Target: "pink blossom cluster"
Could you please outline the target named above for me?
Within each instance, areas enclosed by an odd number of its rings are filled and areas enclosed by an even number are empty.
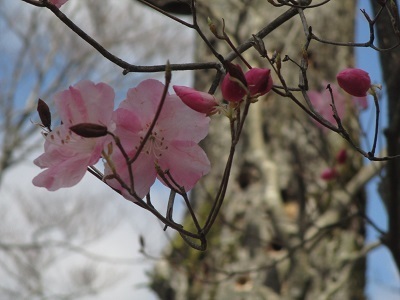
[[[224,99],[229,102],[237,103],[243,100],[246,95],[252,98],[256,98],[269,92],[273,88],[273,83],[270,69],[264,68],[252,68],[244,74],[240,66],[229,63],[228,66],[228,71],[221,84],[221,91]],[[173,86],[174,90],[184,103],[194,110],[209,115],[215,114],[218,110],[219,103],[213,95],[184,86]]]
[[[114,89],[105,83],[94,84],[90,81],[82,81],[55,95],[55,104],[62,123],[51,131],[49,125],[44,126],[49,128],[44,134],[45,139],[44,152],[33,162],[45,170],[33,179],[33,184],[52,191],[77,184],[83,177],[88,167],[95,165],[102,157],[105,162],[104,180],[109,185],[118,190],[127,198],[133,200],[138,197],[143,198],[158,177],[164,184],[167,177],[174,183],[176,188],[184,188],[186,192],[191,189],[201,177],[210,171],[210,163],[205,153],[198,144],[208,133],[210,119],[204,113],[196,112],[183,103],[178,96],[168,94],[163,98],[164,86],[161,82],[149,79],[142,82],[135,88],[130,89],[125,99],[114,112]],[[155,116],[162,100],[165,99],[160,113],[154,124]],[[163,172],[169,176],[161,176]]]
[[[270,69],[262,68],[253,68],[248,71],[244,74],[240,66],[236,65],[230,64],[228,68],[228,72],[224,78],[221,85],[221,89],[224,99],[230,102],[238,102],[242,100],[246,95],[250,95],[250,97],[256,97],[261,96],[269,92],[273,88],[273,83]]]

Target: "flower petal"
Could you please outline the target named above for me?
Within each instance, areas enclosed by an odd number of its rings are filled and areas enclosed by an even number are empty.
[[[55,95],[55,103],[61,118],[64,124],[72,125],[82,123],[97,123],[105,126],[109,125],[114,107],[114,99],[115,95],[113,89],[108,85],[104,83],[95,84],[87,80],[79,82],[70,88]]]
[[[133,163],[132,167],[132,171],[134,182],[134,188],[136,193],[140,198],[144,198],[150,190],[151,186],[154,184],[156,177],[156,170],[154,164],[154,158],[150,155],[142,153],[137,160]],[[130,177],[126,162],[121,152],[117,150],[117,152],[112,156],[112,160],[116,169],[116,172],[125,183],[126,185],[130,186]],[[130,195],[128,191],[122,188],[121,184],[117,180],[113,179],[111,180],[107,180],[107,183],[114,188],[120,191],[125,198],[132,201],[137,201],[134,197]],[[113,173],[110,168],[107,164],[105,170],[105,175],[109,175]],[[133,153],[131,153],[130,157],[133,157]]]
[[[175,141],[170,144],[170,148],[168,152],[165,152],[159,162],[161,169],[165,171],[168,169],[172,177],[178,184],[184,187],[186,191],[188,191],[193,188],[200,178],[205,175],[210,171],[210,163],[205,153],[200,146],[193,142],[187,142]]]
[[[69,159],[68,159],[56,165],[50,167],[35,177],[32,181],[35,186],[47,188],[50,191],[54,191],[64,187],[71,187],[77,184],[83,177],[86,172],[87,167],[89,158],[86,156],[81,156]]]
[[[136,149],[134,148],[139,146],[140,140],[140,134],[143,129],[139,119],[136,113],[127,109],[119,108],[114,113],[113,118],[115,122],[116,126],[115,134],[117,135],[121,142],[123,147],[124,147],[125,151],[130,152]]]
[[[308,94],[310,100],[316,112],[320,113],[319,114],[333,125],[336,125],[336,122],[331,104],[332,103],[330,91],[326,89],[320,92],[314,91],[309,91]],[[342,94],[338,92],[338,88],[335,84],[330,84],[331,88],[333,97],[335,102],[335,106],[338,114],[341,119],[345,113],[346,101]],[[315,122],[318,127],[325,128],[324,126],[319,123],[315,121]],[[326,85],[325,83],[322,84]]]
[[[127,94],[127,98],[120,104],[119,108],[123,108],[128,110],[135,114],[141,124],[151,123],[157,110],[159,104],[163,94],[164,86],[160,81],[149,79],[142,82],[135,88],[129,89]]]
[[[205,115],[205,114],[197,112],[193,110],[184,104],[182,102],[177,95],[170,95],[167,99],[158,121],[158,127],[164,130],[163,136],[168,140],[179,140],[192,141],[197,143],[203,139],[208,133],[210,118]]]

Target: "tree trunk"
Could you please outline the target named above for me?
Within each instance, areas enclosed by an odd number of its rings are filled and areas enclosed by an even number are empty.
[[[383,51],[379,53],[388,104],[388,125],[385,131],[387,146],[387,154],[391,156],[397,155],[400,151],[400,106],[398,88],[398,80],[400,73],[400,48],[396,47],[390,51]],[[380,194],[386,206],[388,217],[388,232],[382,239],[392,254],[394,260],[399,271],[400,269],[400,240],[398,237],[400,230],[400,204],[399,200],[400,194],[399,176],[400,170],[400,159],[395,159],[386,165],[386,171],[383,176],[380,186]],[[386,49],[392,47],[398,43],[399,39],[399,26],[397,1],[393,1],[390,10],[386,9],[383,11],[382,16],[376,26],[379,48]],[[375,14],[382,8],[376,1],[371,1],[371,5]],[[396,2],[396,6],[392,5]],[[389,15],[388,11],[392,12]]]
[[[359,252],[364,243],[364,228],[361,220],[353,215],[364,210],[364,195],[349,183],[361,166],[361,157],[353,152],[339,135],[319,129],[300,108],[288,99],[271,92],[252,105],[236,155],[225,200],[217,220],[208,236],[208,249],[204,253],[191,249],[177,237],[163,261],[159,262],[151,275],[153,290],[163,299],[219,299],[363,299],[365,259]],[[224,18],[228,34],[237,46],[287,10],[275,8],[265,0],[210,0],[200,2],[198,19],[207,31],[206,18],[210,16],[215,23]],[[203,144],[212,164],[212,172],[191,193],[193,204],[203,221],[211,205],[210,195],[214,196],[221,178],[230,144],[229,124],[225,117],[213,117],[209,135]],[[355,1],[332,1],[320,7],[305,10],[307,21],[317,36],[328,40],[348,42],[354,40]],[[309,63],[308,76],[310,89],[324,89],[323,81],[334,83],[338,70],[354,65],[352,47],[339,47],[313,42],[308,51]],[[296,15],[265,37],[264,41],[269,55],[276,51],[300,63],[306,39],[300,17]],[[323,169],[333,165],[336,154],[343,148],[347,149],[350,157],[341,170],[338,178],[328,182],[321,180],[320,175]],[[295,88],[299,85],[299,68],[289,61],[282,64],[282,73],[288,85]],[[196,89],[207,91],[214,74],[208,72],[195,73]],[[243,54],[253,67],[270,67],[254,48]],[[196,56],[202,61],[211,59],[211,54],[202,41],[198,40]],[[343,118],[350,134],[356,140],[359,133],[354,118]],[[229,52],[224,42],[210,36],[212,43],[223,56]],[[280,84],[275,75],[274,82]]]

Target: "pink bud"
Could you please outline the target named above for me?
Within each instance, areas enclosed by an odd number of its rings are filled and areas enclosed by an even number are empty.
[[[347,153],[346,149],[341,149],[336,156],[336,160],[338,164],[344,164],[346,162],[347,158]]]
[[[194,110],[201,113],[210,114],[213,112],[218,104],[214,96],[204,92],[201,92],[191,88],[183,86],[173,86],[173,88],[178,97],[189,107]]]
[[[326,181],[329,181],[337,177],[338,175],[338,173],[336,169],[334,168],[327,168],[321,173],[320,178]]]
[[[239,82],[243,83],[243,85],[246,85],[246,80],[242,70],[239,65],[234,65],[230,63],[227,67],[228,72],[225,76],[222,82],[221,87],[222,94],[224,99],[231,102],[237,102],[241,101],[247,92]]]
[[[347,68],[339,73],[337,76],[337,80],[340,87],[344,89],[349,94],[356,97],[362,97],[366,96],[369,89],[371,85],[371,80],[368,73],[363,70],[355,68]]]
[[[255,96],[256,95],[260,96],[265,94],[269,92],[272,88],[273,84],[272,78],[270,73],[271,73],[270,69],[254,68],[253,68],[246,72],[245,76],[251,96]]]

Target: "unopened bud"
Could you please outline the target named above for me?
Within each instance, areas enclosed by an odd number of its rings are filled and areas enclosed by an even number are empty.
[[[336,160],[338,164],[344,164],[347,160],[347,153],[346,149],[341,149],[336,156]]]
[[[253,34],[253,39],[252,44],[255,49],[260,53],[261,57],[265,57],[267,56],[267,52],[265,48],[265,45],[262,39],[257,36]]]
[[[225,68],[230,75],[230,76],[236,79],[241,82],[244,86],[247,86],[247,82],[244,74],[242,69],[239,65],[231,63],[232,62],[226,61],[224,63]]]
[[[281,62],[282,64],[281,60],[281,56],[279,52],[278,51],[276,58],[276,66],[279,73],[281,69]]]
[[[38,102],[37,107],[37,111],[38,113],[43,126],[48,129],[51,130],[51,115],[50,110],[47,104],[41,99],[39,99]]]
[[[207,21],[208,25],[210,30],[214,35],[215,36],[218,38],[219,37],[216,26],[208,16]]]
[[[248,86],[249,91],[251,96],[259,96],[263,95],[267,93],[272,89],[273,83],[270,72],[271,73],[270,69],[254,68],[253,68],[246,72],[245,76]]]
[[[227,73],[224,78],[221,85],[221,91],[223,96],[225,100],[232,102],[237,102],[241,101],[246,94],[247,93],[246,89],[247,83],[244,73],[239,65],[235,65],[229,62],[225,62],[225,66],[227,71]]]
[[[70,127],[70,130],[76,134],[82,137],[89,138],[94,138],[101,137],[107,135],[108,129],[107,131],[107,127],[102,125],[90,123],[81,123]]]
[[[351,95],[357,97],[363,97],[367,95],[367,93],[371,86],[371,80],[368,73],[363,70],[355,68],[348,68],[338,73],[337,78],[338,83],[341,88]]]
[[[173,86],[173,88],[179,98],[188,106],[195,111],[209,115],[214,113],[218,104],[214,96],[204,92],[201,92],[191,88],[183,86]]]
[[[327,168],[322,172],[320,176],[322,180],[328,181],[332,180],[338,177],[339,174],[335,168]]]

